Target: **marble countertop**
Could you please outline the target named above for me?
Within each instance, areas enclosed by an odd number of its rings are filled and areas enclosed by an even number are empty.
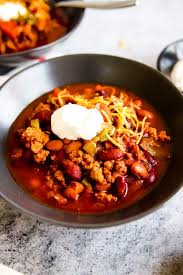
[[[24,274],[33,275],[86,275],[90,274],[97,275],[140,275],[179,275],[183,274],[183,192],[181,191],[158,211],[142,219],[129,224],[110,229],[90,230],[73,229],[42,223],[19,212],[0,198],[0,262]],[[54,54],[62,54],[86,52],[91,53],[106,53],[131,58],[155,67],[158,55],[165,45],[183,37],[182,20],[183,0],[140,0],[140,6],[123,10],[103,11],[87,10],[83,22],[74,34],[62,47],[58,48]]]

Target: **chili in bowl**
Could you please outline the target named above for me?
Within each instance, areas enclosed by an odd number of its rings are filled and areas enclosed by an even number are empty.
[[[167,200],[181,188],[183,173],[181,161],[183,156],[181,148],[183,132],[182,96],[172,84],[166,78],[156,71],[140,63],[125,59],[112,56],[85,54],[60,57],[32,66],[11,77],[1,88],[0,97],[0,142],[1,146],[0,161],[0,192],[3,197],[15,206],[27,213],[50,222],[55,222],[62,225],[78,227],[99,227],[112,226],[128,222],[141,217],[151,212]]]
[[[92,213],[110,211],[127,206],[142,198],[154,188],[165,173],[171,158],[171,147],[172,139],[166,132],[166,126],[160,115],[144,100],[118,87],[95,84],[74,84],[68,86],[57,88],[29,105],[19,116],[13,125],[8,138],[8,167],[15,181],[32,194],[34,198],[52,207],[80,213]]]
[[[45,53],[58,43],[63,42],[73,31],[81,20],[84,13],[84,9],[62,8],[54,8],[53,1],[39,0],[2,0],[0,3],[0,63],[13,66],[20,64],[31,59],[42,58]]]

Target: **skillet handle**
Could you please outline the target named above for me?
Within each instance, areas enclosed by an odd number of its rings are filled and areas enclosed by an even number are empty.
[[[16,68],[15,66],[13,67],[6,65],[0,65],[0,76],[6,75],[8,73],[12,70]]]

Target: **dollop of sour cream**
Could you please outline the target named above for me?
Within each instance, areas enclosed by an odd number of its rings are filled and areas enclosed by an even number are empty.
[[[100,112],[95,108],[91,109],[87,109],[86,107],[75,104],[73,104],[69,103],[58,109],[52,114],[51,119],[51,131],[61,139],[66,138],[72,140],[76,140],[80,138],[81,138],[85,140],[90,140],[97,135],[97,133],[101,131],[102,130],[103,118]]]
[[[12,19],[16,19],[21,16],[25,16],[27,14],[27,10],[21,3],[17,2],[6,1],[1,4],[0,2],[0,20],[4,21],[8,21]]]
[[[183,90],[183,59],[182,59],[178,61],[174,66],[172,71],[170,75],[171,80],[177,88],[181,90],[182,92]]]

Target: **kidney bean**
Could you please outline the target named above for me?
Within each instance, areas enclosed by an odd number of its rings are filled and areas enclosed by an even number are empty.
[[[153,165],[157,164],[157,160],[147,151],[145,150],[143,151],[146,158],[148,162],[152,165]]]
[[[144,165],[140,162],[138,161],[136,161],[132,163],[131,167],[132,173],[139,176],[143,178],[147,178],[148,176],[148,172]]]
[[[76,151],[80,149],[82,147],[82,143],[79,141],[74,141],[70,143],[65,147],[66,154],[67,153],[68,154],[72,152],[72,151]]]
[[[149,170],[148,177],[146,180],[147,183],[151,183],[155,182],[157,175],[156,176],[156,171],[153,167]]]
[[[95,190],[102,192],[103,191],[107,191],[111,186],[111,184],[109,183],[104,184],[100,185],[102,184],[96,184],[95,188],[97,189]]]
[[[146,116],[149,120],[152,120],[154,117],[153,113],[145,109],[137,109],[137,112],[139,116],[144,117]]]
[[[80,193],[83,192],[84,188],[83,184],[82,184],[78,182],[72,181],[69,185],[65,190],[64,192],[64,196],[67,196],[65,197],[75,200],[79,199],[78,198]]]
[[[46,148],[51,151],[57,151],[61,150],[63,146],[63,142],[60,140],[52,140],[50,141],[46,144]]]
[[[117,180],[115,181],[118,194],[122,197],[126,197],[126,196],[128,192],[128,185],[126,180],[124,176],[119,176],[115,179]]]
[[[65,158],[65,153],[63,149],[62,149],[58,151],[53,154],[54,158],[53,156],[53,163],[56,164],[62,164],[62,163]]]
[[[63,165],[66,173],[69,177],[75,180],[80,180],[82,176],[81,169],[82,168],[78,167],[80,166],[71,161],[67,159],[64,159],[63,161]]]
[[[99,151],[98,156],[99,159],[102,160],[115,160],[120,158],[123,157],[124,154],[120,149],[116,148],[112,148],[108,149]]]
[[[144,180],[140,179],[133,179],[128,186],[129,186],[128,192],[128,196],[129,195],[133,194],[137,191],[143,186]]]
[[[107,96],[107,92],[104,90],[98,90],[95,92],[99,94],[99,96],[107,97],[105,96]]]

